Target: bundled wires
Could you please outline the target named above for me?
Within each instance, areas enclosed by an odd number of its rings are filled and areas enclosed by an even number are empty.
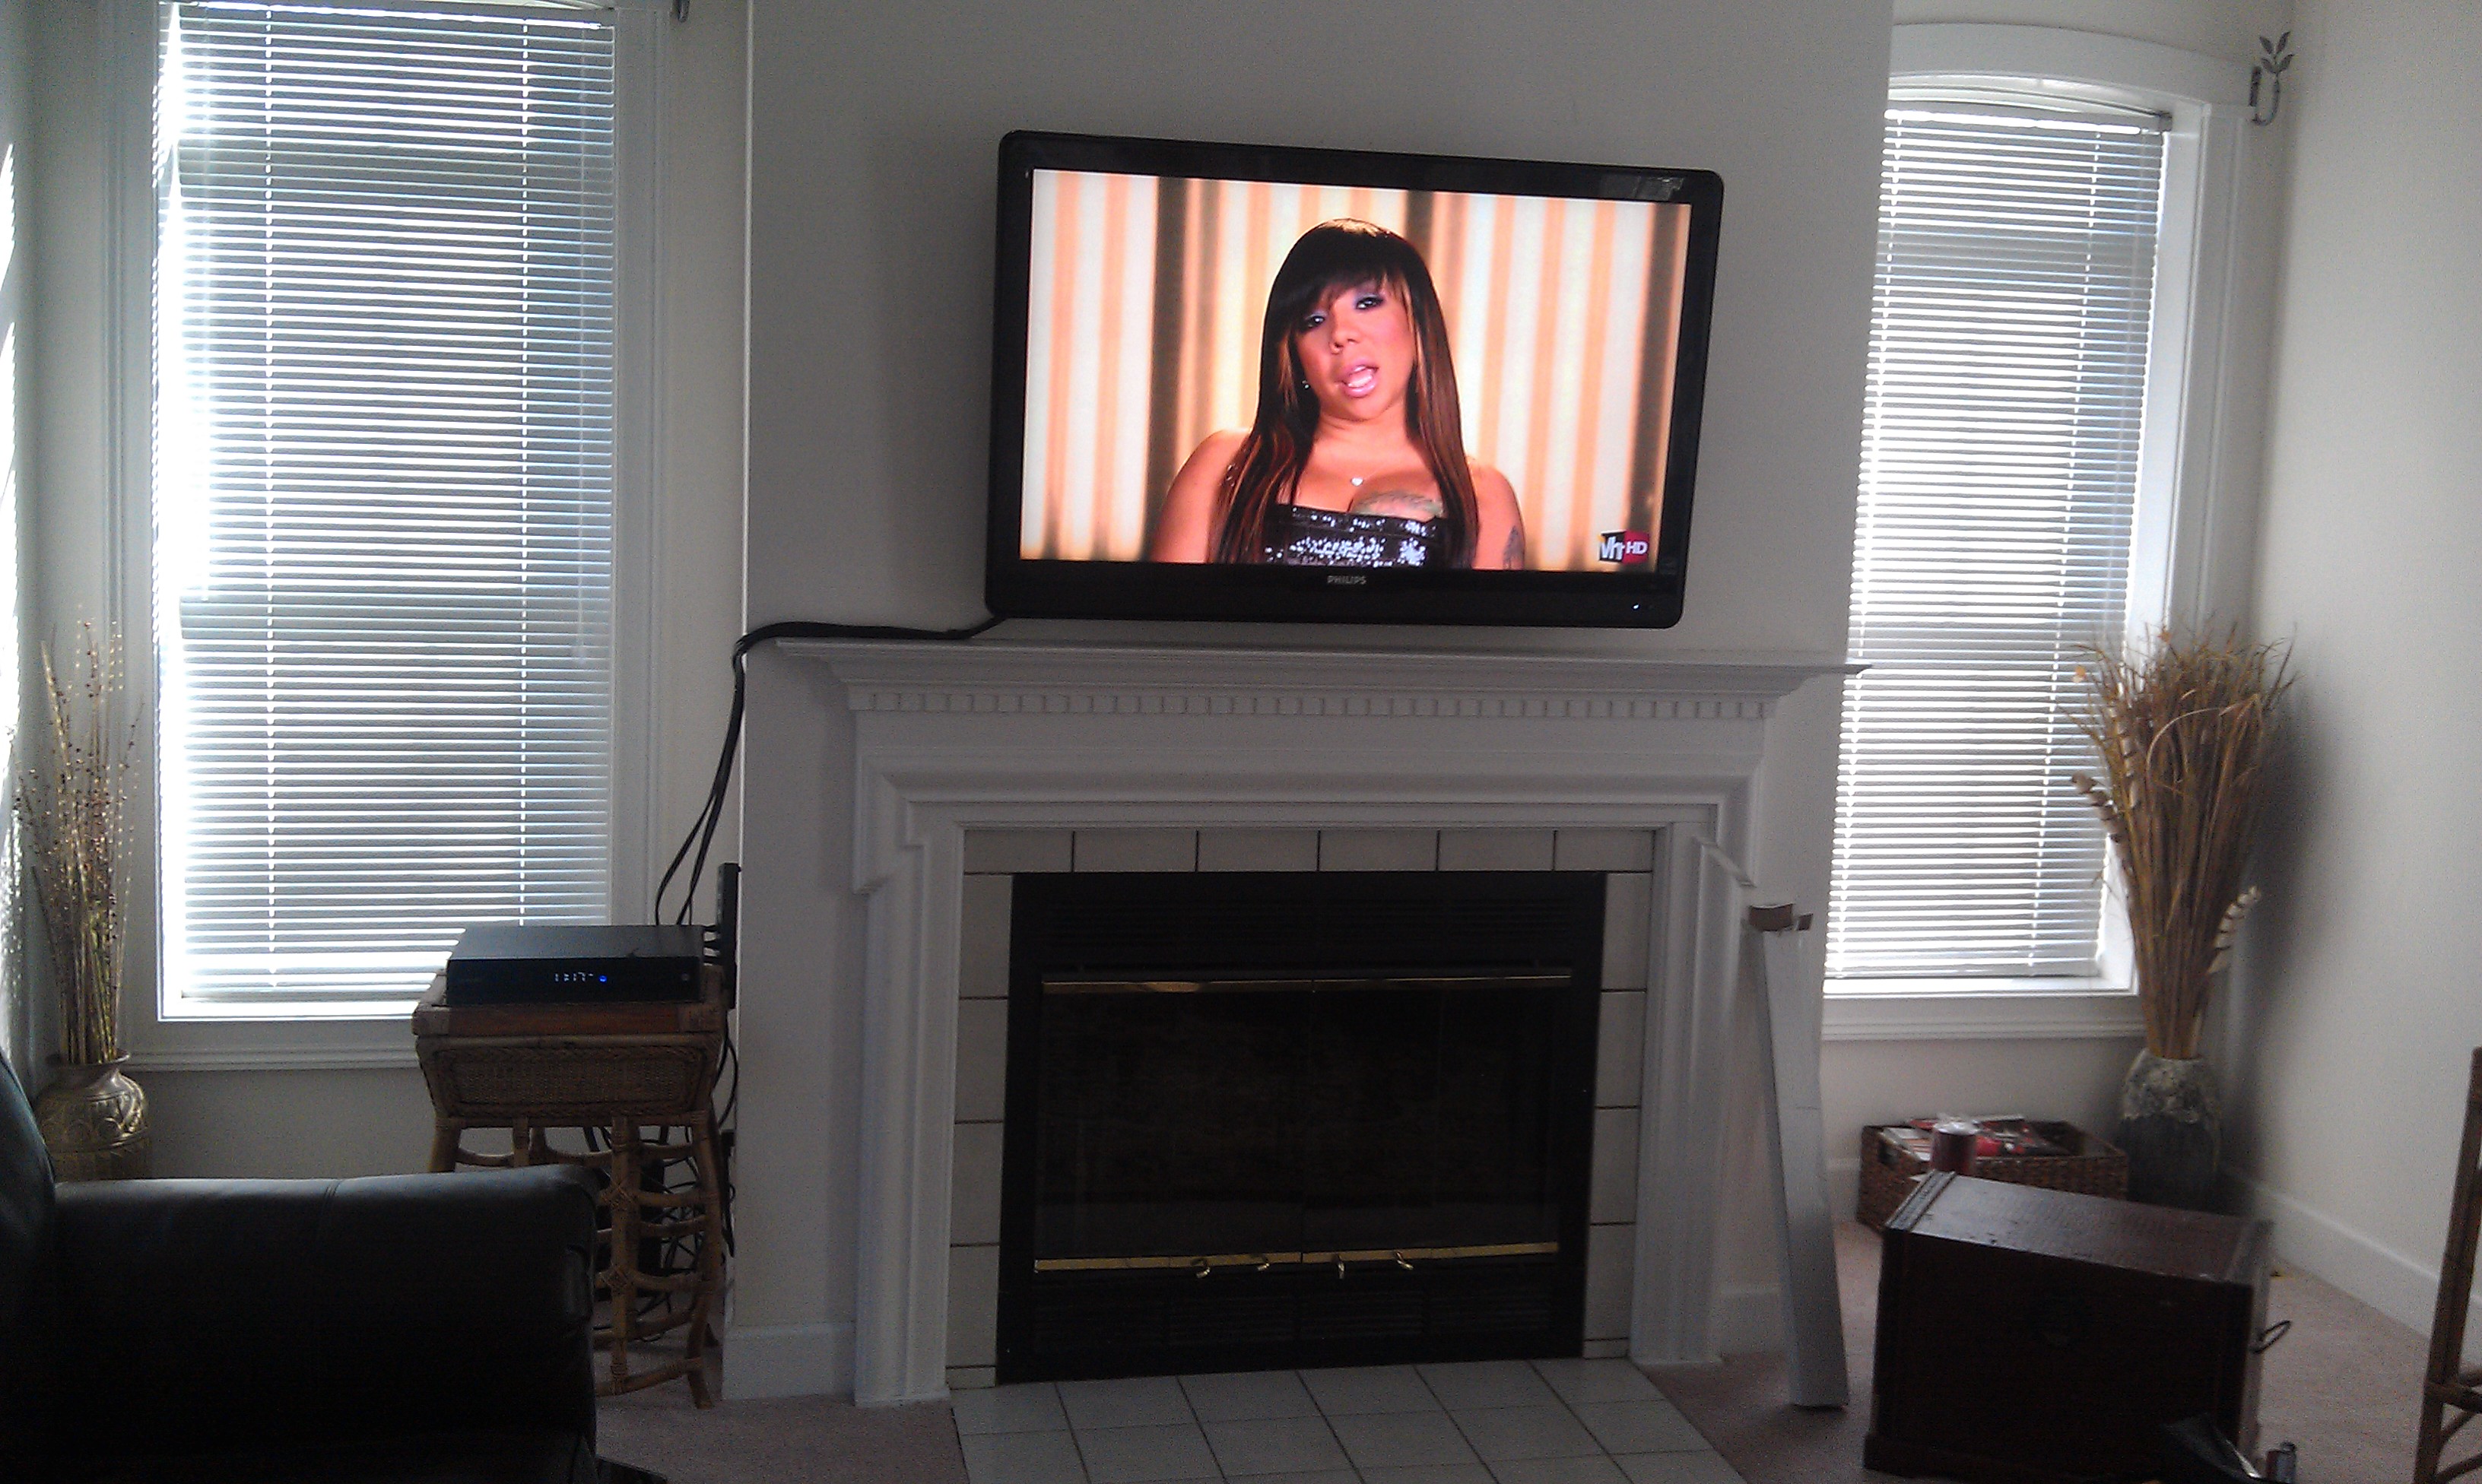
[[[683,863],[696,849],[674,923],[687,924],[696,883],[703,874],[707,855],[726,804],[746,711],[747,661],[750,651],[761,644],[784,638],[868,640],[922,639],[963,641],[978,637],[1003,620],[995,615],[968,627],[947,630],[928,630],[880,625],[854,625],[813,621],[782,621],[762,626],[740,637],[732,648],[733,692],[725,737],[706,800],[657,886],[652,918],[662,922],[664,898]]]
[[[711,846],[726,806],[747,708],[748,656],[756,646],[780,639],[904,640],[968,641],[1003,621],[993,616],[967,627],[946,630],[788,620],[762,626],[738,638],[732,650],[733,691],[726,731],[707,796],[656,887],[651,917],[663,922],[665,899],[685,863],[689,866],[673,923],[688,924],[698,881],[704,875]],[[721,1233],[727,1252],[732,1250],[733,1185],[730,1171],[740,1078],[737,1049],[728,1029],[723,1045],[719,1082],[729,1073],[715,1117],[715,1145],[722,1167],[718,1176],[723,1204]],[[642,1253],[642,1270],[659,1276],[681,1276],[699,1270],[702,1235],[663,1238],[661,1250]],[[736,973],[738,888],[727,879],[737,867],[719,865],[717,950],[723,954],[727,983]],[[648,1190],[674,1190],[673,1167],[688,1161],[656,1159],[643,1166]],[[641,1315],[671,1308],[673,1293],[647,1294]]]

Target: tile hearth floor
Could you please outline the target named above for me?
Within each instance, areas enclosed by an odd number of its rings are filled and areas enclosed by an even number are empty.
[[[970,1484],[1171,1484],[1175,1481],[1234,1480],[1254,1484],[1742,1484],[1742,1479],[1638,1369],[1622,1359],[1492,1362],[1032,1384],[953,1393],[954,1412]]]

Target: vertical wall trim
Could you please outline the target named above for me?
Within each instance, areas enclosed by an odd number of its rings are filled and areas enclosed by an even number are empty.
[[[665,554],[655,505],[665,430],[663,179],[667,154],[662,124],[670,99],[672,33],[669,7],[641,2],[620,6],[615,13],[616,290],[615,308],[613,709],[610,908],[614,922],[651,917],[663,754],[655,700],[661,638],[672,627],[659,610]]]
[[[2176,571],[2188,589],[2179,596],[2181,619],[2194,627],[2240,622],[2249,605],[2257,554],[2248,543],[2254,530],[2256,455],[2267,387],[2264,367],[2237,364],[2234,350],[2248,344],[2267,345],[2272,304],[2252,304],[2242,300],[2246,170],[2250,140],[2244,107],[2212,102],[2203,109],[2202,179],[2205,212],[2200,230],[2199,282],[2196,291],[2196,367],[2188,396],[2193,417],[2195,521],[2178,534],[2184,553]]]
[[[152,588],[152,479],[154,471],[154,275],[160,177],[154,143],[160,21],[157,0],[106,0],[96,9],[103,173],[100,183],[103,241],[99,336],[102,484],[91,502],[56,485],[42,492],[56,518],[92,520],[98,570],[69,579],[79,592],[47,591],[45,617],[60,642],[68,643],[72,621],[92,614],[119,626],[123,645],[127,701],[146,722],[147,743],[139,749],[125,865],[122,1041],[144,1038],[161,1012],[158,773],[153,721],[159,715]]]
[[[2149,400],[2167,398],[2166,411],[2149,414],[2150,471],[2145,498],[2156,503],[2157,537],[2139,536],[2139,550],[2163,552],[2159,600],[2143,616],[2132,600],[2131,629],[2164,623],[2190,630],[2239,616],[2220,610],[2233,580],[2231,554],[2221,550],[2234,503],[2248,499],[2249,491],[2229,488],[2240,428],[2228,360],[2235,326],[2242,117],[2247,110],[2235,106],[2181,102],[2167,162],[2164,221],[2158,262],[2155,351],[2150,371]]]
[[[102,467],[109,482],[99,514],[104,523],[103,568],[97,575],[103,611],[119,616],[131,642],[134,672],[143,642],[146,690],[152,691],[151,554],[148,545],[153,443],[153,270],[159,181],[152,144],[159,21],[154,0],[110,0],[97,11],[105,131],[104,225],[107,249],[106,289],[101,321],[105,369]]]

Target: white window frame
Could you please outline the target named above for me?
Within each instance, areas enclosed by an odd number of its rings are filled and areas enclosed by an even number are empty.
[[[401,1006],[312,1018],[184,1001],[161,975],[157,781],[152,747],[157,662],[152,639],[153,278],[158,231],[153,134],[159,0],[105,0],[101,8],[106,238],[104,420],[107,480],[97,541],[99,609],[116,616],[127,649],[130,698],[148,719],[131,813],[122,1022],[124,1044],[140,1066],[173,1070],[412,1066],[416,1057]],[[605,0],[616,26],[615,124],[616,271],[613,849],[609,906],[615,922],[642,918],[655,846],[656,532],[653,482],[662,456],[658,389],[663,385],[661,307],[663,119],[669,100],[670,0]],[[438,0],[351,0],[355,8],[437,12]]]
[[[2167,115],[2164,188],[2129,581],[2128,631],[2140,636],[2161,626],[2204,624],[2246,589],[2251,417],[2244,416],[2229,352],[2245,307],[2235,303],[2248,122],[2247,65],[2133,39],[2036,26],[1939,23],[1893,27],[1890,84],[1978,83],[2136,105]],[[2103,915],[2102,974],[2093,976],[1827,979],[1823,1030],[1827,1040],[2121,1038],[2142,1034],[2123,917],[2107,898]]]

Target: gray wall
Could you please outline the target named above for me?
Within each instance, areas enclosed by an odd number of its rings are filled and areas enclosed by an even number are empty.
[[[2258,37],[2276,37],[2291,28],[2294,8],[2290,0],[1896,0],[1898,22],[1967,22],[2045,26],[2122,37],[2245,63],[2258,54]]]
[[[431,1106],[420,1074],[414,1068],[173,1071],[141,1066],[136,1071],[146,1093],[154,1131],[153,1174],[164,1177],[330,1178],[411,1172],[426,1169],[432,1132]],[[467,1146],[479,1150],[505,1148],[476,1134]]]
[[[24,322],[31,267],[25,199],[30,81],[29,0],[0,0],[0,162],[7,197],[0,205],[5,215],[5,273],[0,273],[0,586],[7,599],[0,602],[1,652],[13,669],[24,650],[22,535],[30,384]],[[17,963],[20,942],[0,915],[0,1059],[8,1060],[23,1082],[32,1071],[24,977]],[[0,737],[13,739],[22,708],[20,688],[0,680]],[[14,898],[13,879],[0,882],[0,904]]]
[[[2229,1149],[2250,1197],[2279,1220],[2279,1244],[2295,1260],[2419,1328],[2428,1325],[2471,1049],[2482,1042],[2482,12],[2466,0],[2304,3],[2284,108],[2295,147],[2263,517],[2258,632],[2294,642],[2293,749],[2266,861],[2269,897],[2249,936],[2242,995],[2226,1043],[2234,1080]]]

